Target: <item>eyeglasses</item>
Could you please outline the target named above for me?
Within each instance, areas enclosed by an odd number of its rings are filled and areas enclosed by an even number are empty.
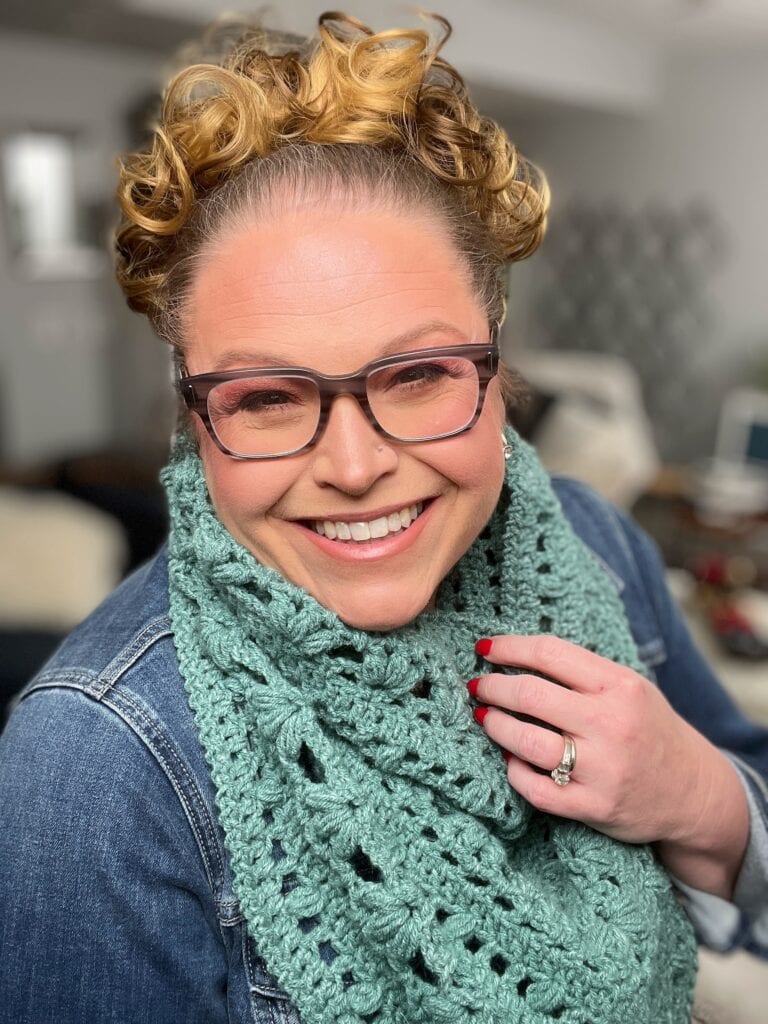
[[[345,394],[355,398],[376,432],[401,443],[416,443],[454,436],[470,430],[481,413],[489,380],[498,372],[499,352],[496,342],[498,327],[494,324],[489,343],[424,349],[372,361],[353,374],[330,376],[298,367],[242,369],[189,376],[182,365],[177,385],[188,408],[198,414],[219,450],[237,459],[267,459],[293,455],[317,443],[327,423],[334,398]]]

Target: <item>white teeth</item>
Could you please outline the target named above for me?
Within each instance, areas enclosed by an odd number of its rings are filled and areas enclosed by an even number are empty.
[[[369,525],[370,535],[371,539],[376,539],[384,537],[388,534],[389,530],[388,521],[387,517],[383,517],[374,520],[367,525]]]
[[[388,515],[369,521],[348,522],[325,520],[313,520],[313,527],[316,532],[332,540],[365,542],[374,539],[380,539],[408,528],[423,511],[423,503],[419,502]]]

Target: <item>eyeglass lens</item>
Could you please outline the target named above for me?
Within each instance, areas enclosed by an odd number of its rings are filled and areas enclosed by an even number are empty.
[[[367,397],[371,412],[384,431],[402,441],[427,440],[456,432],[467,426],[476,413],[479,391],[478,373],[473,361],[459,357],[440,357],[421,360],[411,360],[380,368],[370,373],[366,379]],[[245,456],[265,456],[286,454],[299,450],[311,441],[317,429],[321,412],[321,396],[316,383],[303,377],[285,375],[281,376],[236,379],[218,384],[208,395],[208,413],[215,432],[221,443],[232,453]]]

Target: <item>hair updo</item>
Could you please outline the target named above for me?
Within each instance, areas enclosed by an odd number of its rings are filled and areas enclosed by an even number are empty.
[[[458,72],[438,54],[451,32],[447,20],[431,15],[438,33],[403,28],[377,33],[347,15],[322,14],[316,36],[307,41],[239,24],[236,37],[220,28],[207,40],[218,47],[219,59],[190,63],[169,82],[149,147],[121,161],[118,198],[122,214],[116,233],[116,272],[129,306],[147,316],[160,336],[181,349],[184,300],[199,257],[229,223],[251,221],[290,195],[323,196],[331,187],[351,203],[430,213],[446,228],[490,321],[503,319],[505,299],[504,265],[532,254],[544,234],[549,196],[545,178],[516,152],[502,129],[475,109]]]

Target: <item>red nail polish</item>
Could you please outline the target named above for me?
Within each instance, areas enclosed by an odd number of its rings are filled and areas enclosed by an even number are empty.
[[[479,639],[475,645],[475,650],[478,655],[485,657],[490,652],[492,644],[492,640],[488,639]]]
[[[472,678],[467,684],[467,689],[471,697],[476,697],[480,681],[479,678]]]
[[[482,706],[473,709],[473,715],[478,724],[482,725],[485,718],[488,712],[488,707]]]
[[[512,753],[507,750],[503,751],[505,762],[508,764],[512,757]]]

